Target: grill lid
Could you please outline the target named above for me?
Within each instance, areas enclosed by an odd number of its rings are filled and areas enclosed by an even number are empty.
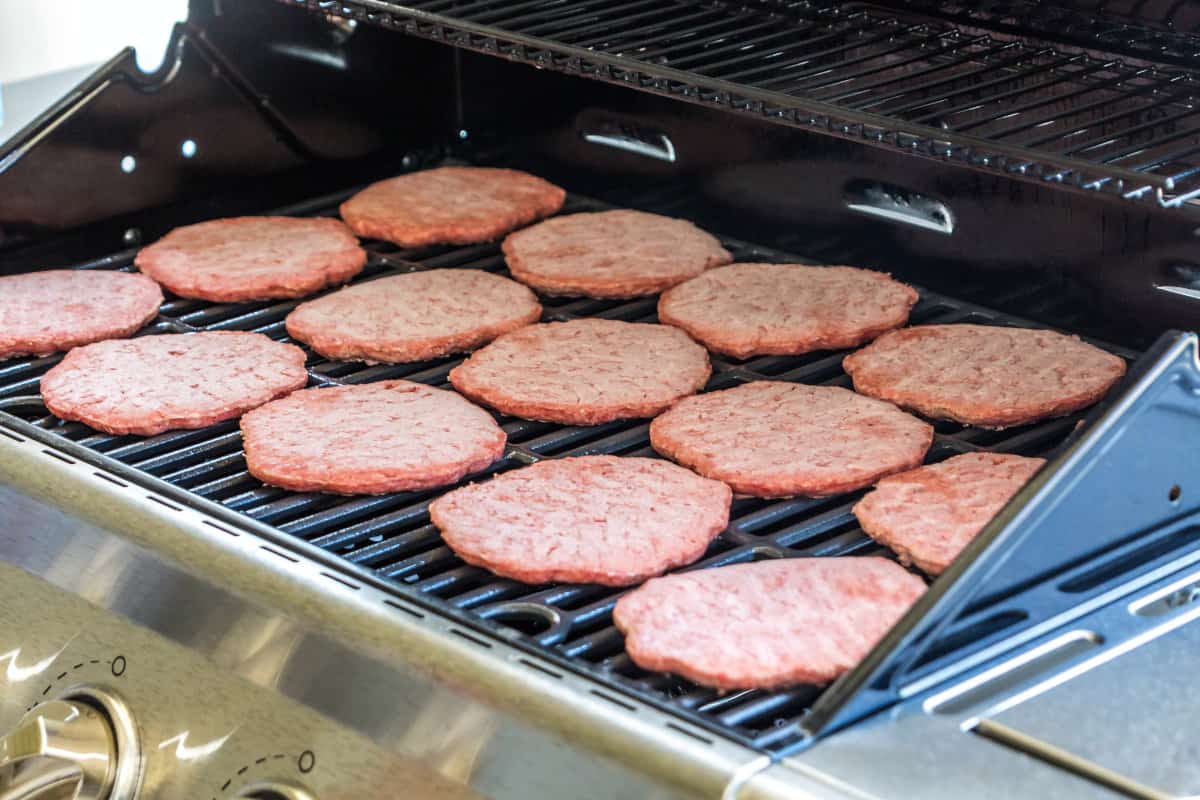
[[[982,662],[997,637],[978,636],[982,609],[990,620],[1008,615],[1012,622],[1002,633],[1006,641],[1027,637],[1085,614],[1121,580],[1123,592],[1137,585],[1137,579],[1194,542],[1195,515],[1200,514],[1200,448],[1200,338],[1194,333],[1169,332],[1163,335],[1109,399],[1090,414],[1079,433],[964,552],[863,662],[821,696],[804,721],[810,735],[827,734]]]

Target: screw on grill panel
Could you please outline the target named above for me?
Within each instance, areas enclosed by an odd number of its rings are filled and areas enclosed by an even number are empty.
[[[721,695],[671,676],[644,672],[627,658],[622,636],[611,626],[611,610],[622,590],[586,585],[527,586],[464,564],[445,546],[427,514],[434,492],[401,493],[374,498],[292,493],[260,484],[246,471],[236,422],[148,437],[112,436],[49,417],[37,394],[37,379],[59,360],[55,357],[0,363],[0,410],[122,463],[158,477],[191,494],[268,524],[395,583],[398,591],[419,594],[468,630],[482,627],[505,632],[509,642],[538,651],[545,660],[587,672],[605,684],[614,698],[624,693],[687,717],[692,724],[761,748],[782,747],[799,737],[798,721],[819,690],[800,686],[781,692],[739,692]],[[860,532],[848,512],[854,495],[820,499],[766,500],[740,497],[733,503],[730,528],[718,538],[695,568],[769,558],[884,552]],[[471,480],[537,460],[587,452],[651,455],[645,421],[620,421],[585,429],[500,417],[510,442],[504,460]],[[164,305],[159,321],[145,335],[175,331],[226,329],[263,330],[278,339],[287,337],[280,322],[299,301],[227,305],[177,299]],[[939,423],[930,461],[978,448],[1035,455],[1048,453],[1074,428],[1077,416],[996,432]],[[756,358],[741,362],[716,357],[710,389],[763,379],[845,384],[840,353],[817,353],[801,356]],[[483,268],[503,273],[504,265],[496,244],[390,251],[386,259],[374,258],[364,278],[437,267]],[[396,375],[439,386],[458,357],[416,365],[368,367],[312,357],[310,374],[333,381],[355,383]],[[613,301],[547,297],[548,316],[566,319],[599,315],[623,319],[652,319],[654,300]],[[914,322],[974,321],[989,324],[1027,324],[965,303],[926,292],[912,314]],[[686,193],[659,186],[629,205],[687,216]],[[803,260],[793,255],[728,240],[723,244],[741,259],[773,261]],[[843,240],[797,242],[835,255],[826,263],[855,263]],[[1022,285],[1008,299],[1023,306],[1039,303],[1046,291]],[[1004,628],[1009,617],[982,618],[972,635]],[[335,209],[341,196],[304,206],[305,213],[325,214]],[[571,196],[566,212],[607,207],[593,200]],[[114,270],[128,265],[133,252],[94,266]],[[402,602],[383,602],[415,618],[424,614]],[[262,546],[269,554],[294,562],[283,550]],[[377,254],[384,246],[367,241],[367,249]]]

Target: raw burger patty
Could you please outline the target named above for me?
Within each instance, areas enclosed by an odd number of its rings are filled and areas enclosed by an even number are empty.
[[[732,491],[723,484],[700,477],[674,464],[656,459],[599,455],[540,462],[502,475],[490,481],[457,489],[434,502],[429,511],[444,540],[463,560],[503,576],[534,584],[550,582],[594,583],[612,586],[630,585],[698,559],[727,524]]]
[[[880,272],[841,266],[817,267],[792,264],[744,263],[713,269],[665,292],[657,303],[660,322],[681,328],[714,352],[744,359],[752,356],[799,354],[817,350],[855,347],[907,322],[909,311],[919,298],[916,291]]]
[[[573,214],[546,221],[505,238],[502,249],[514,278],[550,295],[578,295],[600,298],[626,298],[656,293],[696,276],[709,268],[729,263],[733,259],[716,238],[684,220],[631,210]]]
[[[346,281],[364,269],[366,254],[351,231],[339,220],[320,218],[242,217],[214,220],[179,228],[141,251],[134,262],[137,268],[173,293],[181,297],[221,302],[236,302],[301,297]]]
[[[654,449],[705,476],[728,483],[736,492],[762,497],[821,496],[837,494],[870,485],[883,476],[918,466],[932,442],[933,427],[887,403],[864,397],[842,388],[760,380],[730,389],[686,398],[650,423],[650,438]]]
[[[129,336],[156,317],[163,297],[158,285],[144,275],[107,271],[53,270],[0,277],[0,360],[27,355],[44,355],[101,340]]]
[[[354,386],[304,390],[265,405],[243,417],[241,423],[247,467],[252,475],[269,484],[297,491],[348,494],[377,494],[428,489],[454,483],[466,474],[483,469],[503,455],[506,436],[491,415],[452,392],[400,379]]]
[[[419,361],[476,348],[505,333],[538,320],[542,309],[532,291],[511,280],[475,269],[438,269],[393,276],[349,287],[299,306],[286,319],[288,333],[328,358],[393,363]]]
[[[905,564],[914,564],[931,576],[940,574],[960,552],[1025,484],[1044,463],[1044,459],[1005,454],[969,453],[883,479],[853,510],[864,530],[877,541],[894,550]]]
[[[442,167],[399,176],[373,184],[344,202],[339,209],[342,217],[359,236],[387,240],[403,247],[415,247],[433,244],[468,244],[495,240],[506,233],[559,211],[565,199],[564,190],[538,177],[517,170],[470,167]]]
[[[852,376],[856,391],[893,402],[929,417],[992,428],[1002,428],[1072,413],[1099,401],[1125,372],[1124,360],[1073,337],[1046,330],[963,324],[918,326],[888,333],[844,360],[844,369]]]
[[[41,379],[41,393],[48,410],[61,419],[82,422],[95,429],[114,434],[156,435],[168,430],[200,428],[238,416],[251,409],[303,386],[307,380],[304,352],[295,346],[274,341],[261,334],[246,332],[205,332],[192,334],[171,334],[101,342],[74,349]]]
[[[593,425],[617,419],[653,417],[680,398],[702,389],[711,373],[706,351],[678,329],[659,325],[598,319],[587,319],[529,326],[500,337],[450,372],[450,381],[462,394],[512,416],[566,424]]]
[[[783,559],[686,572],[653,579],[619,600],[614,611],[614,623],[626,635],[626,650],[635,663],[647,670],[670,672],[703,685],[721,689],[774,688],[796,683],[826,684],[854,667],[925,591],[925,583],[895,563],[879,557],[828,557]]]

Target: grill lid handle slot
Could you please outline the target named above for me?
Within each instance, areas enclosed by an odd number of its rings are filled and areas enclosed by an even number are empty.
[[[1194,300],[1200,300],[1200,265],[1189,263],[1175,263],[1168,266],[1164,271],[1166,275],[1166,281],[1162,283],[1154,283],[1157,290]]]
[[[892,185],[862,180],[852,180],[846,186],[843,197],[846,208],[854,212],[917,228],[947,235],[953,234],[955,227],[955,218],[951,209],[944,203],[933,198]]]
[[[674,164],[677,159],[677,150],[671,138],[665,133],[655,129],[636,126],[615,122],[593,123],[580,131],[581,138],[588,143],[608,147],[663,162]]]

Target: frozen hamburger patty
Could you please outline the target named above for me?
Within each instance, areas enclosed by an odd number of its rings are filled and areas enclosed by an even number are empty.
[[[895,551],[905,564],[914,564],[930,575],[939,575],[1045,462],[1041,459],[1008,454],[969,453],[885,478],[854,507],[853,511],[863,528],[872,538]]]
[[[727,525],[731,499],[730,488],[660,459],[599,455],[544,461],[499,476],[487,482],[460,488],[433,502],[429,511],[444,540],[464,561],[525,583],[567,582],[625,586],[699,559],[712,541]]]
[[[696,276],[709,268],[729,263],[733,259],[716,238],[685,220],[632,210],[616,210],[566,215],[544,222],[508,236],[503,243],[503,251],[510,270],[516,279],[549,295],[578,295],[600,298],[626,298],[656,293]]]
[[[711,350],[743,360],[752,356],[801,354],[816,350],[853,348],[907,322],[910,309],[919,300],[916,291],[882,273],[845,266],[816,267],[793,264],[741,263],[710,270],[666,291],[657,303],[660,322],[681,328]]]
[[[851,375],[857,392],[893,402],[928,417],[992,428],[1002,428],[1068,414],[1091,405],[1100,400],[1126,371],[1124,360],[1073,337],[1046,330],[964,324],[918,326],[888,333],[844,360],[844,369]]]
[[[485,468],[503,455],[507,436],[490,415],[453,392],[403,380],[393,380],[370,384],[304,390],[267,404],[244,416],[241,423],[247,467],[252,475],[269,484],[296,491],[348,494],[379,494],[427,489],[454,483],[465,475]]]
[[[792,684],[823,684],[832,681],[856,665],[925,591],[925,583],[893,562],[877,557],[829,557],[784,559],[690,571],[653,579],[619,600],[613,613],[614,623],[626,636],[626,650],[635,663],[648,670],[673,673],[702,685],[720,689],[775,688]]]
[[[126,337],[137,331],[157,316],[163,297],[158,284],[143,275],[121,272],[93,270],[52,270],[0,277],[0,360],[31,355],[39,356],[106,339]]]
[[[410,173],[375,183],[346,200],[339,209],[342,217],[359,236],[386,240],[405,248],[437,244],[468,244],[492,241],[515,229],[557,212],[564,203],[565,193],[563,189],[528,173],[507,169],[451,166]]]
[[[685,398],[650,423],[650,438],[654,449],[700,474],[729,484],[735,492],[762,497],[827,496],[867,486],[881,477],[920,465],[932,441],[933,427],[890,404],[858,395],[844,388],[760,380],[730,389]]]
[[[450,381],[459,392],[509,415],[564,424],[593,425],[617,419],[652,417],[682,397],[702,389],[711,372],[706,351],[677,329],[666,326],[599,319],[583,319],[569,322],[532,325],[504,335],[475,353],[449,373]]]
[[[437,269],[392,276],[348,287],[318,299],[301,304],[286,319],[288,333],[327,358],[392,363],[421,361],[476,348],[505,333],[538,320],[542,309],[532,291],[511,280],[475,269]]]
[[[148,336],[129,340],[111,340],[75,348],[41,379],[41,393],[48,410],[61,419],[78,421],[106,433],[152,435],[175,429],[195,429],[240,416],[244,412],[303,386],[307,380],[304,351],[293,345],[276,342],[261,334],[246,332],[207,332]]]
[[[137,268],[179,297],[221,302],[242,302],[303,297],[333,285],[344,283],[363,269],[367,255],[352,232],[338,220],[322,218],[260,217],[219,219],[178,228],[140,252],[134,261]]]

